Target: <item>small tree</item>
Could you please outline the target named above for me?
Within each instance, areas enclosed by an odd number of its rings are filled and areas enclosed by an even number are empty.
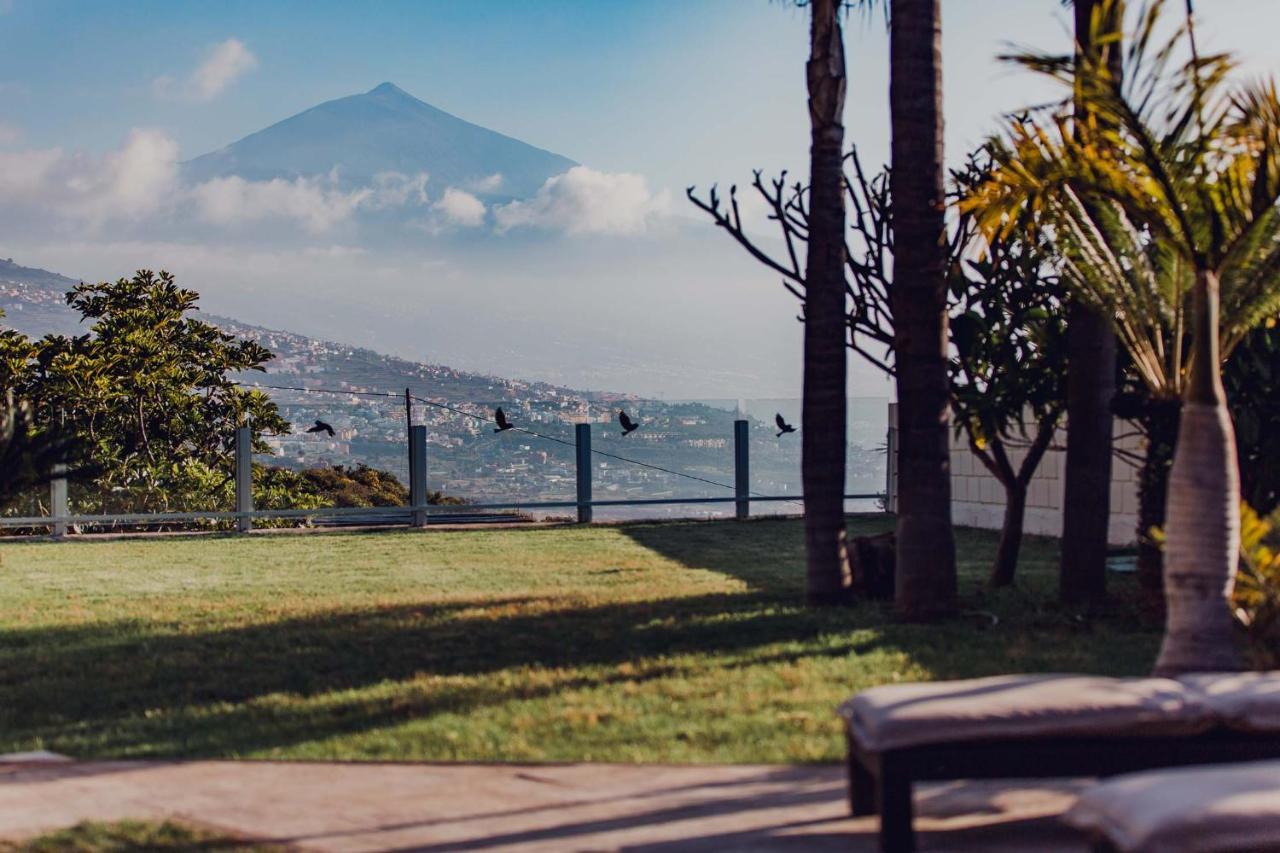
[[[91,324],[88,333],[78,337],[50,336],[30,344],[30,358],[11,358],[0,367],[9,371],[20,396],[31,401],[35,424],[42,431],[79,436],[98,473],[92,481],[79,483],[75,496],[83,507],[140,511],[213,508],[217,490],[209,485],[231,481],[235,428],[250,425],[257,452],[267,451],[262,435],[288,433],[290,426],[265,394],[237,386],[235,373],[259,369],[273,354],[254,342],[239,339],[189,315],[197,308],[198,293],[177,287],[171,274],[142,270],[134,278],[108,283],[78,285],[66,299]],[[10,339],[9,352],[21,351],[21,343]]]
[[[950,278],[952,350],[950,362],[951,403],[958,430],[967,436],[969,448],[1004,489],[1005,509],[1000,538],[990,580],[995,587],[1013,583],[1022,539],[1029,484],[1055,435],[1066,404],[1066,315],[1061,284],[1046,264],[1049,247],[1035,228],[992,240],[981,258],[954,265]],[[980,173],[971,171],[968,176],[975,180]]]

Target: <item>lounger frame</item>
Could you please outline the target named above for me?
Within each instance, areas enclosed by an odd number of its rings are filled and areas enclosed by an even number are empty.
[[[876,752],[863,749],[847,729],[850,810],[854,816],[880,815],[880,848],[891,853],[907,853],[915,849],[913,822],[912,789],[914,782],[1006,778],[1103,777],[1156,768],[1236,762],[1280,758],[1280,736],[1217,728],[1201,734],[1186,736],[1145,736],[978,740],[938,743]]]

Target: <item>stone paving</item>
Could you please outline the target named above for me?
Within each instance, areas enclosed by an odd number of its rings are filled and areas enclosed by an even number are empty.
[[[480,765],[475,764],[216,761],[59,761],[54,756],[36,754],[0,760],[0,838],[16,840],[85,820],[178,819],[252,839],[274,841],[301,850],[330,851],[607,851],[875,851],[876,820],[848,818],[842,768],[830,766]],[[1054,818],[1072,803],[1078,785],[1068,781],[1042,784],[973,782],[923,786],[916,793],[921,850],[1087,851],[1084,841]]]

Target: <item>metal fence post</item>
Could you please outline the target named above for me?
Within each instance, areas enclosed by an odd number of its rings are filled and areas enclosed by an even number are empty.
[[[897,513],[898,483],[898,445],[899,441],[898,424],[898,403],[889,403],[888,408],[888,427],[886,445],[886,486],[884,511],[891,513]]]
[[[238,427],[235,434],[235,492],[237,513],[253,512],[252,475],[252,435],[249,426]],[[242,533],[251,531],[253,527],[252,517],[240,516],[236,520],[236,529]]]
[[[428,504],[426,436],[427,430],[426,425],[416,425],[410,427],[410,484],[411,526],[420,528],[427,526]]]
[[[579,523],[591,523],[593,516],[591,503],[592,499],[592,473],[591,428],[590,423],[580,423],[575,425],[577,492],[577,514]]]
[[[68,526],[65,520],[60,522],[56,519],[64,519],[69,515],[68,505],[67,481],[64,475],[66,467],[58,463],[53,470],[54,476],[50,483],[50,511],[55,520],[51,526],[53,537],[64,537],[68,532]]]
[[[736,518],[741,519],[749,518],[750,513],[749,432],[749,421],[741,418],[734,421],[735,497]]]

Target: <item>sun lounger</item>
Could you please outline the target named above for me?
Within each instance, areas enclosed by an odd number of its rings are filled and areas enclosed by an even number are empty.
[[[1224,853],[1231,851],[1280,851],[1280,761],[1257,762],[1160,770],[1123,775],[1087,790],[1065,816],[1066,822],[1092,836],[1096,850],[1153,853]]]
[[[1149,768],[1280,758],[1280,674],[1206,674],[1174,679],[1157,678],[1121,679],[1074,675],[1022,675],[947,682],[882,686],[859,693],[839,708],[847,730],[851,811],[856,815],[880,814],[882,849],[896,852],[913,850],[912,787],[916,781],[991,778],[1105,777]]]

